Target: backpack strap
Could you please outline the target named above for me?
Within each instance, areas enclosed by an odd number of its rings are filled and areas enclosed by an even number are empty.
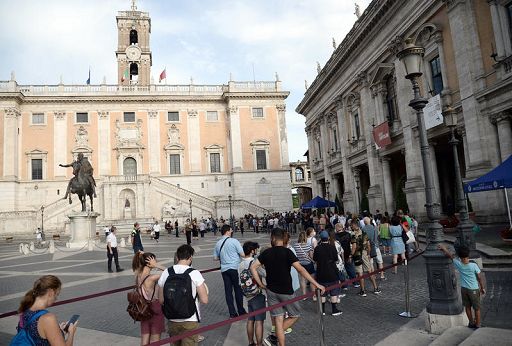
[[[230,237],[226,237],[226,238],[221,245],[220,249],[219,250],[219,260],[221,260],[221,252],[226,242]]]
[[[19,327],[23,329],[24,329],[30,325],[41,316],[49,312],[47,311],[49,310],[40,310],[32,316],[29,320],[26,325],[22,325],[23,319],[23,313],[20,317],[20,323]]]
[[[196,317],[198,321],[198,323],[200,323],[200,319],[197,308],[196,301],[198,296],[197,289],[196,290],[196,294],[194,298],[194,306]],[[185,274],[190,275],[191,272],[195,270],[194,268],[190,267],[182,274]],[[227,237],[226,241],[228,239]]]

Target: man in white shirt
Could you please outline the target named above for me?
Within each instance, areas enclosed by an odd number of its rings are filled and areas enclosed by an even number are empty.
[[[155,221],[155,224],[153,226],[154,238],[158,244],[159,240],[159,239],[161,227],[158,222],[159,221]]]
[[[159,300],[162,305],[165,313],[167,304],[173,305],[171,296],[166,296],[165,289],[165,284],[169,277],[169,271],[172,270],[176,274],[184,274],[188,269],[193,269],[187,274],[190,275],[192,288],[192,297],[199,297],[195,300],[196,306],[196,312],[189,317],[180,319],[170,317],[168,325],[168,331],[170,336],[178,335],[198,328],[200,316],[200,304],[208,304],[208,290],[204,278],[200,272],[190,267],[192,263],[192,258],[194,254],[194,250],[189,244],[183,244],[176,251],[175,257],[178,262],[167,270],[162,272],[158,284],[162,289],[159,290]],[[173,345],[198,345],[198,334],[195,335],[184,338]]]
[[[110,233],[110,229],[106,224],[103,230],[105,235],[105,238],[107,238],[107,237]]]
[[[120,272],[124,270],[120,267],[118,257],[117,243],[116,232],[116,227],[112,226],[111,231],[108,235],[106,240],[107,244],[108,271],[109,273],[113,273],[112,266],[112,260],[113,258],[116,266],[116,272]]]

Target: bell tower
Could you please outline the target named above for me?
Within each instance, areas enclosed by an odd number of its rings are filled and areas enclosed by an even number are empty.
[[[116,51],[116,55],[118,66],[118,85],[133,85],[146,86],[150,84],[150,75],[152,63],[152,55],[150,47],[151,20],[148,12],[138,11],[134,0],[132,0],[131,10],[127,11],[119,11],[116,18],[118,30],[118,46]]]

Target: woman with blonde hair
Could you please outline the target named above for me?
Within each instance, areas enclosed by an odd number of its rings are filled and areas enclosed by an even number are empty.
[[[312,275],[314,275],[315,271],[314,263],[312,259],[313,255],[313,246],[307,243],[307,239],[306,232],[302,231],[299,232],[298,241],[292,245],[294,249],[300,264]],[[302,276],[300,276],[300,285],[302,292],[302,294],[306,294],[306,290],[307,286],[306,283],[306,279]]]
[[[69,346],[73,345],[73,341],[76,330],[77,322],[69,324],[67,331],[63,331],[68,322],[63,322],[59,324],[55,314],[48,312],[46,309],[54,304],[61,290],[62,285],[60,279],[52,275],[45,275],[36,280],[31,290],[27,291],[20,304],[18,311],[20,314],[20,319],[18,324],[18,328],[25,328],[36,345]]]
[[[158,300],[158,293],[159,287],[157,284],[160,274],[151,274],[151,270],[154,268],[162,270],[162,271],[167,269],[163,266],[159,265],[154,254],[138,252],[134,256],[132,262],[132,269],[135,275],[135,282],[136,286],[140,286],[140,289],[145,299],[151,301],[151,308],[153,315],[149,320],[141,321],[141,345],[145,345],[160,340],[161,336],[161,333],[165,331],[164,315],[163,314],[161,305]]]

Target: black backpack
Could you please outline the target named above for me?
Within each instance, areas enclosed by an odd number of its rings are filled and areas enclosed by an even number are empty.
[[[199,323],[200,322],[198,312],[196,306],[197,292],[195,298],[192,293],[192,281],[189,273],[193,271],[193,268],[188,268],[184,273],[180,274],[175,273],[174,268],[171,267],[167,269],[169,275],[164,285],[163,291],[164,297],[163,313],[167,319],[186,319],[196,314]]]

